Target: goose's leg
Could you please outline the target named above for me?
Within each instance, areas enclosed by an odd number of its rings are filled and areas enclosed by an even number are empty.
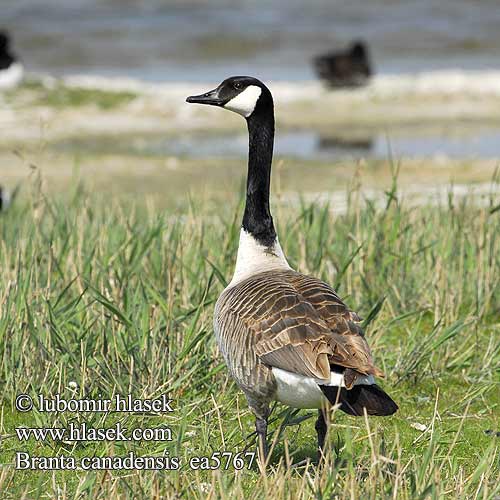
[[[255,417],[255,427],[258,438],[258,444],[257,442],[259,456],[262,466],[266,464],[269,452],[269,449],[267,441],[267,435],[268,419],[270,412],[269,404],[268,401],[259,400],[251,395],[246,394],[248,403],[251,410]]]
[[[258,444],[259,452],[261,459],[261,461],[264,465],[267,461],[269,450],[267,440],[267,424],[268,426],[267,418],[256,417],[255,426],[258,438]]]
[[[318,464],[320,464],[324,458],[324,450],[325,440],[327,432],[327,424],[325,418],[325,414],[323,409],[318,409],[318,417],[315,424],[315,428],[317,433],[318,445]],[[305,466],[309,463],[309,459],[305,459],[291,466],[294,468]]]
[[[318,409],[318,417],[315,424],[315,428],[317,433],[318,445],[318,464],[323,458],[323,454],[325,442],[327,431],[327,426],[323,409]]]

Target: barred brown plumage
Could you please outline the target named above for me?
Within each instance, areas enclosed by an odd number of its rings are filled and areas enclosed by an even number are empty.
[[[257,274],[225,290],[220,297],[215,308],[215,320],[216,333],[222,352],[229,352],[228,344],[240,343],[240,351],[244,351],[241,343],[246,342],[253,355],[245,359],[245,374],[241,373],[241,365],[234,368],[234,375],[238,383],[254,386],[253,382],[242,377],[256,377],[260,366],[279,368],[306,376],[326,380],[330,378],[330,365],[334,364],[353,369],[361,374],[382,376],[382,372],[374,366],[371,354],[361,328],[356,323],[360,318],[349,309],[326,283],[291,270],[276,270]],[[233,338],[234,330],[245,332],[244,338]],[[226,361],[231,365],[234,359],[228,357]],[[231,322],[225,320],[232,311]]]

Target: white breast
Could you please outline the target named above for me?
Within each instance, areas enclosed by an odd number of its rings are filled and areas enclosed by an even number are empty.
[[[10,65],[8,69],[0,70],[0,89],[4,90],[12,88],[18,85],[22,80],[24,72],[24,68],[21,64],[16,62]]]
[[[268,248],[262,245],[249,233],[241,228],[237,259],[234,275],[228,287],[230,287],[243,280],[250,277],[255,274],[266,271],[276,269],[291,269],[284,255],[277,238],[272,248]]]
[[[275,377],[277,384],[277,392],[276,399],[283,404],[296,408],[302,408],[309,409],[320,408],[328,402],[320,388],[319,385],[323,385],[341,387],[345,387],[343,374],[334,372],[331,372],[329,381],[308,377],[277,368],[272,368],[272,372]],[[355,385],[370,385],[375,383],[373,376],[362,376],[356,380]]]

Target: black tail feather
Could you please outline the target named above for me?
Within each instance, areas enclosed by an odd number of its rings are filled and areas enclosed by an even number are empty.
[[[321,385],[319,386],[332,405],[338,404],[340,409],[346,413],[355,416],[363,416],[365,408],[368,415],[381,416],[388,416],[394,414],[398,409],[397,405],[388,394],[383,391],[379,386],[373,384],[371,385],[356,385],[349,390],[335,386],[329,386]]]

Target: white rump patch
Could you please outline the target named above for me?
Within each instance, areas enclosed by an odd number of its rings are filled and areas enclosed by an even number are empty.
[[[12,64],[7,68],[0,71],[0,89],[4,90],[12,88],[18,85],[22,80],[24,73],[24,69],[22,64],[16,62]]]
[[[228,288],[243,280],[261,272],[276,269],[276,270],[291,269],[284,255],[277,238],[271,248],[261,245],[253,236],[242,228],[240,233],[240,237],[235,271],[232,279],[228,286]]]
[[[344,377],[342,373],[330,372],[330,381],[308,377],[277,368],[273,367],[272,372],[277,382],[277,400],[282,403],[295,408],[300,408],[309,409],[320,408],[328,401],[318,385],[323,385],[341,387],[345,387]],[[366,375],[358,378],[353,385],[373,385],[375,382],[373,375]]]
[[[224,105],[224,108],[235,112],[247,118],[252,114],[255,108],[257,101],[261,94],[262,90],[259,86],[253,85],[249,86],[243,91]]]

